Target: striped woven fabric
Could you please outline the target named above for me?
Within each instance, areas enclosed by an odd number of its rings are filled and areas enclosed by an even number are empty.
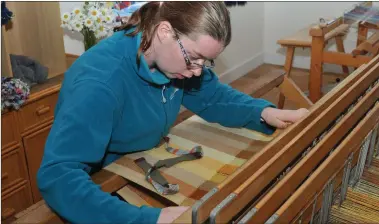
[[[223,181],[239,167],[271,141],[279,132],[275,132],[271,137],[266,135],[246,129],[231,128],[227,128],[217,124],[212,124],[207,122],[195,115],[171,129],[169,136],[170,139],[169,146],[186,150],[190,150],[195,146],[200,145],[204,152],[204,157],[197,160],[182,162],[169,168],[161,168],[160,171],[169,183],[179,185],[180,189],[179,193],[172,195],[159,195],[178,205],[191,205],[209,191]],[[146,151],[127,155],[104,168],[121,176],[152,192],[157,193],[152,185],[146,181],[144,172],[134,162],[134,160],[143,157],[151,164],[155,164],[159,160],[177,157],[166,151],[164,143],[162,146]],[[128,201],[128,197],[123,199]]]
[[[330,217],[330,222],[335,223],[379,223],[379,158],[375,158],[372,162],[371,166],[364,171],[362,178],[353,190],[350,186],[346,196],[346,200],[342,204],[340,208],[338,205],[333,205]]]

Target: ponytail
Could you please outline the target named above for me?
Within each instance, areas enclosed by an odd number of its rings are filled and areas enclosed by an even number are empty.
[[[139,65],[139,60],[141,53],[147,50],[151,45],[153,36],[156,30],[159,20],[160,15],[159,11],[160,7],[160,2],[150,2],[145,4],[140,8],[132,14],[132,16],[128,19],[127,23],[119,28],[119,30],[126,30],[126,31],[130,29],[135,28],[133,32],[127,33],[126,36],[134,36],[143,31],[143,34],[140,46],[138,50],[137,58],[137,62]]]

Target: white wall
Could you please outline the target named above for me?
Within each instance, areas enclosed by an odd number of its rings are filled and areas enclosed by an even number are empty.
[[[344,11],[354,6],[357,2],[264,2],[264,9],[265,22],[264,27],[264,62],[274,64],[283,65],[285,61],[285,49],[277,44],[277,40],[290,35],[303,28],[308,26],[313,23],[317,23],[320,17],[327,18],[335,18],[342,15]],[[296,67],[309,69],[310,61],[310,51],[297,48],[295,52],[295,57],[293,67]],[[357,30],[352,27],[344,40],[345,51],[350,52],[356,46]],[[342,72],[341,66],[327,64],[323,67],[325,71]],[[328,43],[328,49],[332,50],[336,50],[335,42]],[[376,1],[374,4],[379,5]]]
[[[224,82],[228,83],[246,74],[263,63],[264,50],[263,46],[264,16],[264,2],[249,2],[243,7],[234,7],[230,8],[230,12],[232,28],[232,40],[230,44],[218,58],[215,62],[216,66],[215,70],[221,77],[220,79]]]

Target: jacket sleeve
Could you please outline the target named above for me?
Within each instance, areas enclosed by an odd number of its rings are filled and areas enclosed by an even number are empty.
[[[196,114],[208,122],[217,123],[224,126],[238,128],[242,127],[257,131],[266,134],[272,134],[275,130],[275,128],[261,121],[261,114],[264,108],[269,107],[275,107],[275,105],[263,99],[254,98],[235,89],[226,84],[220,83],[216,74],[211,69],[203,69],[203,74],[199,77],[193,77],[186,85],[187,87],[184,92],[183,99],[183,106]]]
[[[143,206],[139,207],[129,204],[101,190],[100,186],[94,183],[90,178],[89,173],[94,164],[100,164],[103,158],[112,133],[113,128],[120,116],[120,111],[116,97],[106,85],[97,81],[87,80],[75,84],[75,88],[63,94],[70,94],[69,100],[61,102],[53,125],[46,142],[43,160],[37,175],[38,187],[44,199],[51,208],[62,217],[71,223],[156,223],[160,213],[161,209]]]

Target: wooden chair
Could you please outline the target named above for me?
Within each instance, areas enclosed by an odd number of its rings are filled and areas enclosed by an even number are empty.
[[[371,37],[367,39],[368,30],[371,29],[378,30],[378,26],[374,24],[364,23],[365,22],[359,23],[357,42],[357,48],[352,51],[352,53],[345,53],[343,41],[343,37],[349,29],[350,25],[345,23],[344,19],[342,17],[323,24],[315,24],[300,30],[294,34],[278,40],[278,44],[287,49],[286,60],[284,66],[287,76],[290,77],[294,54],[296,48],[309,48],[311,51],[310,75],[309,80],[309,99],[314,103],[318,101],[323,95],[322,90],[322,84],[323,64],[325,63],[341,65],[345,78],[349,73],[348,65],[349,66],[356,68],[368,62],[378,54],[378,41],[379,35],[376,31]],[[325,47],[330,40],[335,40],[336,42],[337,51],[329,51],[325,50]],[[285,99],[282,94],[280,97],[278,106],[282,109]],[[372,2],[362,3],[367,6],[372,6]]]

